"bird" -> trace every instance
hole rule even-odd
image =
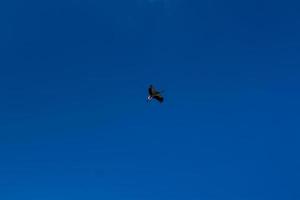
[[[161,95],[162,91],[157,91],[152,84],[151,84],[148,89],[148,92],[149,94],[147,98],[148,102],[152,100],[152,99],[156,99],[158,102],[162,103],[164,101],[164,97]]]

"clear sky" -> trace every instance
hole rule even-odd
[[[300,5],[299,1],[259,0],[112,0],[53,0],[49,1],[31,0],[12,0],[0,2],[0,200],[82,200],[168,200],[300,200],[300,194],[300,42]],[[162,105],[156,102],[146,103],[148,84],[153,84],[159,89],[165,90],[165,101]]]

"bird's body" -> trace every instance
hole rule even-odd
[[[147,101],[152,101],[150,100],[155,99],[161,103],[162,103],[164,99],[162,95],[161,96],[161,92],[157,91],[153,86],[154,85],[150,85],[148,89],[148,91],[149,95],[147,99],[149,100]]]

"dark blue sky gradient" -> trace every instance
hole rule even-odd
[[[300,200],[300,146],[300,91],[300,1],[259,0],[243,1],[207,0],[196,1],[182,0],[113,0],[107,1],[85,0],[66,0],[36,1],[13,0],[0,2],[0,200],[60,200],[73,199],[142,200],[267,200]],[[147,88],[150,83],[165,91],[165,102],[161,106],[156,102],[146,103]]]

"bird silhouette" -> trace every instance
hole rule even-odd
[[[152,99],[156,99],[158,102],[162,103],[164,101],[164,97],[161,95],[162,91],[157,91],[154,87],[153,85],[150,85],[148,89],[148,92],[149,94],[147,98],[148,102],[152,100]]]

